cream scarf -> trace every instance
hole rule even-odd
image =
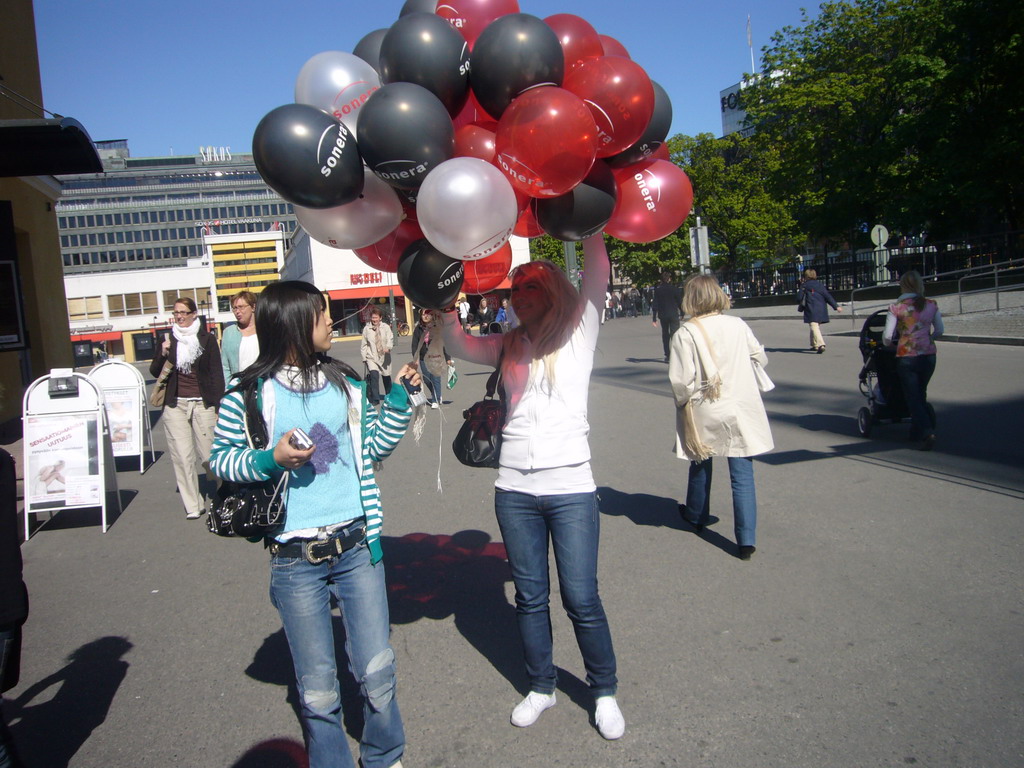
[[[197,335],[201,327],[200,318],[197,316],[190,325],[183,327],[174,323],[172,330],[173,335],[177,342],[176,367],[182,373],[187,375],[191,372],[192,366],[201,355],[203,350],[198,340]]]

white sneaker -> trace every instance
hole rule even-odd
[[[196,511],[194,512],[189,512],[185,515],[187,519],[198,519],[203,515],[203,511]]]
[[[618,739],[623,736],[625,728],[624,718],[614,696],[601,696],[596,699],[595,722],[600,733],[605,739],[612,740]]]
[[[435,401],[431,401],[430,404],[430,408],[433,409],[437,409],[439,408],[439,404]]]
[[[532,725],[536,722],[543,711],[555,705],[556,701],[555,693],[545,694],[532,691],[513,709],[511,716],[511,723],[518,727],[527,727]]]

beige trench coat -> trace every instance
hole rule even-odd
[[[712,315],[700,319],[714,348],[722,381],[720,397],[713,402],[695,402],[694,417],[704,443],[712,447],[715,456],[742,457],[757,455],[770,451],[774,445],[767,416],[752,367],[754,359],[767,366],[767,358],[764,349],[745,322],[738,318],[725,315]],[[712,365],[703,337],[697,328],[684,324],[673,336],[670,346],[669,376],[677,406],[677,426],[676,453],[680,459],[693,460],[684,450],[682,435],[682,406],[700,390],[703,379],[701,359],[708,360],[708,368]]]
[[[393,334],[390,326],[383,322],[378,326],[385,352],[383,356],[379,354],[376,347],[375,333],[371,322],[367,322],[363,329],[360,347],[361,358],[366,364],[368,371],[378,371],[384,376],[389,377],[391,373],[391,351],[393,344]]]

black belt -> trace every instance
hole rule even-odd
[[[293,540],[286,543],[271,541],[268,546],[272,555],[280,557],[302,558],[313,564],[321,563],[350,549],[364,540],[366,527],[363,520],[340,529],[324,540],[317,539],[307,540]]]

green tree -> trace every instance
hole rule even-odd
[[[757,262],[776,263],[789,258],[789,247],[799,235],[787,201],[768,190],[768,181],[780,163],[779,151],[771,143],[733,133],[720,139],[706,133],[693,137],[678,134],[669,140],[670,156],[690,177],[694,190],[694,210],[708,230],[709,247],[712,254],[712,266],[730,272]],[[693,216],[689,223],[696,223]]]
[[[1021,7],[1009,0],[852,0],[822,3],[817,18],[804,17],[802,25],[777,31],[763,55],[762,74],[744,90],[744,103],[758,139],[776,148],[780,158],[772,178],[772,190],[781,198],[790,200],[800,226],[821,241],[866,245],[870,224],[883,221],[894,232],[913,234],[978,228],[987,214],[1012,224],[1019,218],[1022,169],[1021,135],[1024,94],[1021,84]]]
[[[635,244],[608,237],[607,241],[609,256],[621,275],[626,276],[634,286],[647,286],[656,284],[662,271],[685,272],[691,269],[689,253],[688,232],[685,225],[674,233],[660,240],[651,243]]]

